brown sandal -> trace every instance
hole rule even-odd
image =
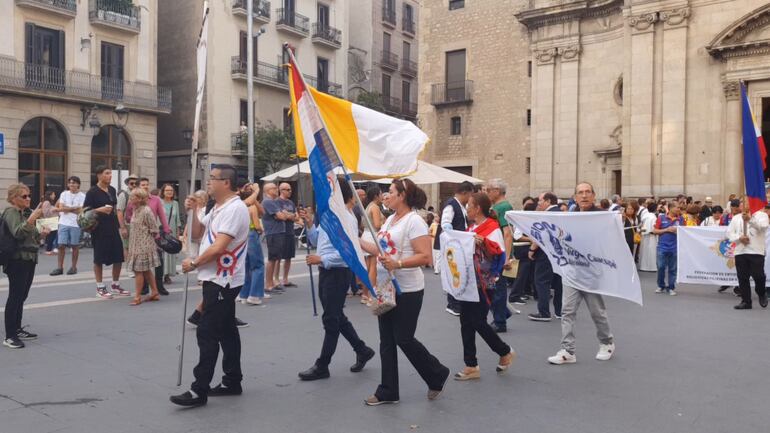
[[[141,297],[135,297],[130,304],[132,306],[137,306],[141,304],[143,302]]]
[[[160,296],[159,293],[155,293],[145,298],[143,302],[151,302],[158,301],[160,300]]]

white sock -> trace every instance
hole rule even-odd
[[[118,286],[120,285],[119,280],[113,280],[112,283],[112,285],[118,285]]]
[[[97,289],[102,288],[106,288],[106,285],[102,282],[97,282],[96,285]]]

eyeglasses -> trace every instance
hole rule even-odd
[[[131,186],[136,186],[136,182],[128,182],[128,185]]]
[[[26,200],[26,199],[30,199],[31,197],[30,193],[25,195],[20,195],[19,197]]]
[[[215,177],[211,176],[210,178],[209,176],[209,180],[213,180],[222,181],[227,180],[227,178],[221,177]]]

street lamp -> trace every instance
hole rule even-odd
[[[126,125],[127,124],[130,112],[123,104],[118,104],[113,111],[113,122],[121,133],[117,141],[117,158],[118,158],[116,167],[118,171],[118,175],[117,182],[119,191],[123,189],[122,178],[122,144],[123,136],[122,132]]]

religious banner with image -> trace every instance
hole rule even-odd
[[[561,275],[564,285],[572,287],[581,291],[622,298],[643,305],[640,281],[631,253],[625,240],[621,216],[615,212],[538,212],[508,211],[505,216],[508,222],[519,229],[531,239],[546,253],[555,273]]]
[[[448,230],[441,233],[440,238],[442,263],[440,264],[442,285],[442,289],[459,301],[479,302],[479,297],[473,257],[475,246],[474,233],[452,230]]]

